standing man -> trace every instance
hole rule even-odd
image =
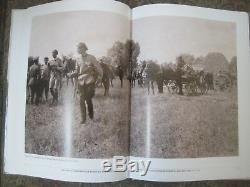
[[[94,97],[95,93],[95,85],[97,81],[101,81],[103,76],[103,71],[100,65],[94,56],[89,54],[86,52],[88,49],[85,43],[79,43],[77,47],[78,52],[80,55],[79,59],[77,60],[75,70],[73,74],[77,74],[78,76],[78,87],[80,95],[80,103],[81,115],[82,119],[81,124],[84,124],[86,120],[86,103],[88,108],[88,113],[91,120],[94,116],[94,112],[92,98]]]
[[[41,69],[41,76],[43,87],[43,88],[45,95],[46,103],[48,100],[49,84],[50,78],[50,70],[49,65],[48,61],[49,63],[49,59],[50,58],[46,57],[44,59],[44,64]]]
[[[40,97],[40,87],[39,89],[40,84],[39,84],[41,76],[40,68],[39,63],[39,59],[38,57],[33,60],[33,66],[32,64],[29,70],[29,79],[28,86],[30,87],[31,93],[31,104],[33,104],[34,102],[34,98],[35,96],[35,104],[38,105]]]
[[[51,94],[53,97],[52,105],[53,104],[58,102],[58,99],[59,91],[62,85],[62,78],[63,64],[61,59],[56,56],[58,56],[58,52],[56,49],[52,51],[52,55],[53,59],[49,62],[50,66],[51,73],[50,76],[49,87]]]
[[[183,79],[182,77],[184,74],[183,68],[185,65],[185,63],[182,57],[183,56],[179,56],[177,59],[177,63],[176,78],[176,82],[179,89],[179,93],[177,94],[182,95],[183,95],[182,84]]]

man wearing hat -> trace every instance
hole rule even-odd
[[[53,99],[52,104],[54,104],[54,102],[58,102],[58,94],[59,90],[62,85],[61,79],[62,79],[63,64],[60,58],[56,57],[58,56],[58,52],[56,49],[52,51],[52,55],[53,59],[49,62],[50,66],[51,73],[50,76],[49,88],[52,96],[53,96]]]
[[[44,63],[41,68],[41,76],[43,88],[42,93],[44,90],[45,95],[46,103],[48,100],[49,84],[50,78],[50,73],[49,62],[49,58],[47,57],[44,58]]]
[[[183,56],[179,56],[177,59],[177,63],[176,76],[176,82],[179,89],[179,90],[178,94],[181,95],[183,95],[182,84],[183,79],[182,77],[184,74],[183,67],[185,66],[185,62],[183,58],[181,57]]]
[[[96,82],[102,79],[103,73],[102,69],[100,65],[94,56],[89,54],[86,52],[88,49],[85,43],[79,43],[77,47],[78,52],[80,55],[79,59],[77,59],[75,70],[73,74],[77,74],[78,76],[78,87],[80,95],[80,104],[82,120],[81,123],[85,123],[86,119],[86,103],[88,108],[88,112],[90,119],[93,119],[94,115],[93,105],[92,98],[94,97],[95,93],[95,86]]]
[[[41,74],[40,70],[39,61],[39,57],[37,57],[33,59],[33,63],[30,68],[29,71],[29,79],[28,86],[30,87],[31,93],[31,104],[33,104],[34,100],[34,96],[35,98],[35,104],[37,105],[39,101],[40,97],[39,90],[39,82]]]

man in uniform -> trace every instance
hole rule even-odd
[[[46,57],[44,59],[44,65],[42,65],[41,70],[41,76],[43,88],[45,95],[46,103],[48,100],[49,84],[50,78],[50,72],[49,63],[49,59],[50,58]]]
[[[31,93],[31,103],[32,105],[34,101],[34,97],[36,97],[35,100],[35,104],[38,105],[40,97],[39,88],[40,85],[39,84],[41,74],[39,64],[39,59],[38,57],[33,60],[33,66],[32,64],[29,70],[29,79],[28,86],[30,87]]]
[[[88,49],[85,43],[79,43],[77,47],[78,52],[80,55],[79,59],[77,60],[75,70],[73,74],[70,75],[77,74],[78,76],[78,87],[80,95],[80,101],[81,115],[82,119],[81,124],[84,124],[86,120],[86,103],[88,108],[88,112],[90,119],[93,119],[94,115],[93,105],[92,100],[95,94],[95,83],[102,80],[103,72],[101,67],[94,56],[89,54],[86,52]]]
[[[182,95],[183,95],[182,84],[183,79],[182,77],[184,74],[183,68],[185,65],[185,63],[182,57],[183,56],[179,56],[177,59],[177,63],[176,78],[176,82],[179,89],[179,93],[177,94]]]
[[[52,55],[53,59],[49,62],[49,64],[51,72],[50,76],[49,87],[51,94],[53,97],[52,105],[53,104],[56,102],[58,102],[58,94],[60,87],[61,89],[62,84],[61,79],[62,79],[63,63],[60,58],[56,57],[58,56],[58,52],[56,49],[52,51]]]

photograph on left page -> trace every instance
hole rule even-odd
[[[129,104],[130,88],[127,78],[129,66],[128,62],[129,54],[129,47],[132,41],[130,39],[130,22],[129,18],[112,12],[94,11],[80,11],[57,13],[33,17],[32,21],[31,30],[29,56],[26,63],[28,63],[26,93],[25,138],[25,152],[32,154],[76,158],[109,158],[116,155],[120,155],[127,156],[129,148],[128,142],[129,132],[129,122],[130,108]]]

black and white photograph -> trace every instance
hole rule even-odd
[[[42,179],[55,180],[55,185],[60,185],[59,181],[85,183],[101,183],[121,181],[133,185],[135,180],[143,180],[142,185],[153,184],[148,182],[174,182],[247,179],[250,173],[249,126],[250,85],[249,68],[249,16],[246,12],[225,10],[219,7],[209,8],[164,3],[131,5],[131,3],[111,0],[70,0],[28,5],[18,9],[13,9],[6,24],[10,26],[6,35],[9,42],[4,49],[8,49],[6,56],[6,111],[4,115],[4,151],[3,164],[4,174],[13,175],[22,181],[17,175],[36,177],[39,183]]]
[[[129,155],[128,139],[129,135],[130,95],[130,88],[128,78],[129,66],[128,62],[129,54],[129,47],[132,42],[130,39],[130,21],[128,17],[116,13],[100,11],[85,11],[63,12],[34,17],[32,20],[29,56],[27,60],[28,65],[27,78],[26,104],[25,127],[25,152],[33,154],[63,157],[80,158],[109,158],[115,155]]]
[[[219,21],[197,18],[188,17],[162,16],[150,16],[133,20],[133,40],[139,43],[140,51],[136,65],[132,72],[131,111],[131,155],[140,157],[161,158],[191,158],[236,156],[239,154],[238,137],[237,69],[236,24],[232,22]]]

